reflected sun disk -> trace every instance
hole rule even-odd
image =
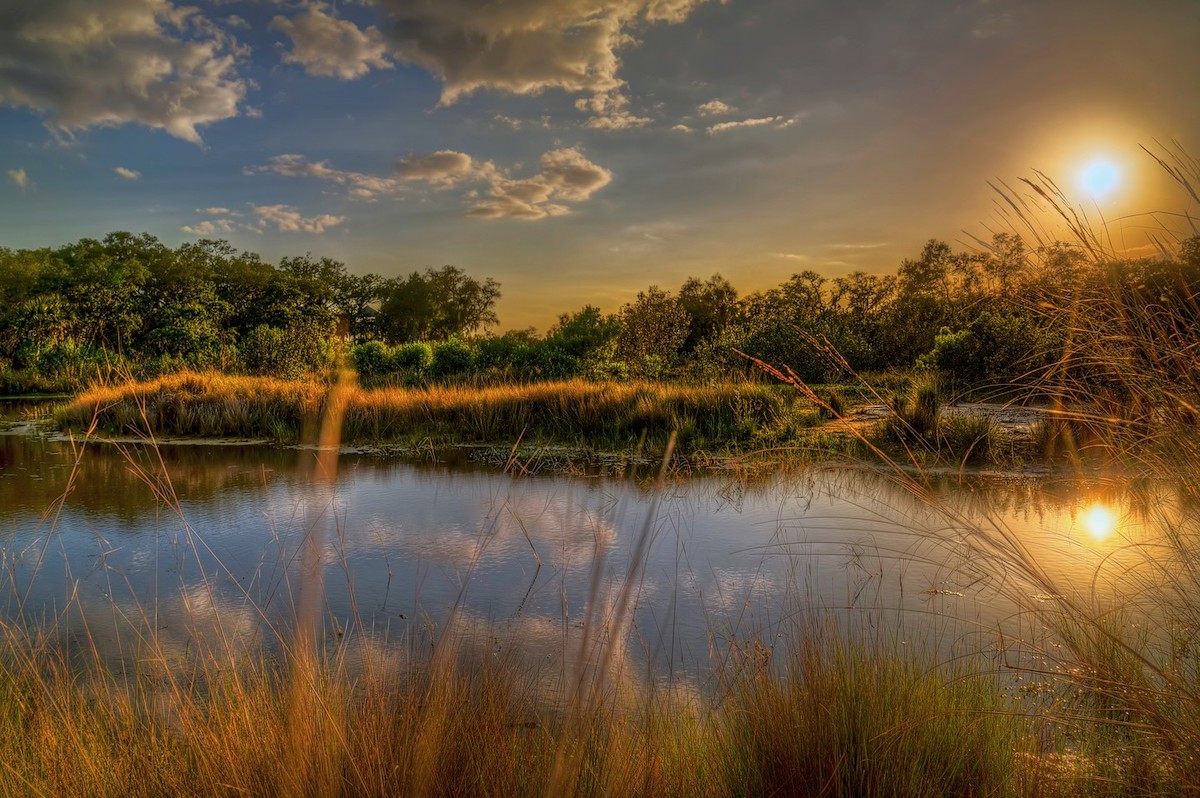
[[[1101,542],[1108,538],[1116,528],[1116,518],[1112,511],[1100,504],[1095,504],[1082,517],[1083,526],[1095,541]]]

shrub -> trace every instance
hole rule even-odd
[[[964,328],[956,331],[944,326],[935,338],[932,350],[919,360],[922,365],[936,367],[961,385],[977,387],[990,383],[1011,382],[1049,362],[1058,347],[1049,331],[1039,328],[1029,316],[1014,314],[998,314],[983,312]]]
[[[393,367],[392,355],[384,344],[377,341],[369,341],[353,348],[351,353],[353,364],[360,377],[367,378],[378,376],[389,373]]]
[[[460,339],[456,338],[451,338],[447,340],[434,345],[430,367],[430,372],[435,376],[439,377],[462,373],[470,369],[474,361],[474,355],[469,345]]]
[[[239,349],[243,365],[251,374],[294,379],[328,366],[330,358],[330,346],[327,339],[310,326],[298,325],[283,329],[267,325],[259,325],[246,336]]]
[[[396,347],[392,354],[392,370],[407,370],[420,373],[428,369],[433,361],[433,349],[427,342],[411,342]]]

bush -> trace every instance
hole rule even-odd
[[[935,338],[932,350],[920,358],[920,364],[937,368],[957,382],[966,386],[977,387],[992,383],[1005,383],[1014,381],[1049,362],[1057,347],[1048,331],[1039,328],[1028,316],[996,314],[985,311],[964,328],[956,331],[944,326]]]
[[[353,364],[361,378],[368,378],[383,375],[393,371],[393,362],[392,355],[384,344],[377,341],[369,341],[353,348],[351,354]]]
[[[430,372],[435,376],[439,377],[462,373],[470,369],[474,362],[474,355],[469,345],[460,339],[452,338],[434,345],[430,367]]]
[[[424,342],[411,342],[397,347],[392,351],[392,370],[406,370],[419,373],[428,369],[433,361],[433,350],[429,344]]]
[[[259,325],[244,338],[239,349],[243,365],[248,372],[255,375],[295,379],[328,366],[330,359],[330,347],[328,339],[310,326],[298,325],[283,329],[267,325]]]

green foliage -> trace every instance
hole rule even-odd
[[[680,304],[689,316],[689,330],[682,347],[683,352],[690,352],[703,342],[717,337],[734,318],[737,312],[737,291],[730,282],[719,274],[715,274],[705,282],[693,277],[688,279],[681,288],[678,296]]]
[[[247,373],[295,380],[304,375],[327,367],[330,362],[331,350],[327,335],[312,326],[296,326],[285,330],[267,325],[259,325],[241,342],[240,356]]]
[[[391,373],[393,365],[393,356],[385,345],[377,341],[369,341],[354,347],[351,351],[351,360],[361,379],[380,376]]]
[[[654,285],[646,291],[640,292],[634,302],[624,306],[619,316],[622,328],[617,340],[617,357],[627,363],[640,375],[645,367],[654,369],[662,373],[672,365],[689,332],[690,317],[677,298]]]
[[[469,370],[474,362],[474,354],[469,344],[459,338],[451,338],[433,345],[431,362],[429,368],[430,373],[436,377],[443,377],[463,373]]]
[[[1056,352],[1051,333],[1042,329],[1028,316],[1014,314],[1000,315],[985,311],[960,330],[954,331],[944,326],[935,338],[932,350],[920,359],[920,363],[938,368],[959,384],[974,387],[1015,381],[1045,366]]]
[[[428,370],[433,363],[434,355],[433,348],[429,343],[423,342],[412,342],[398,346],[393,351],[392,357],[393,369],[401,369],[419,373]]]
[[[379,289],[382,299],[380,311],[382,331],[391,342],[443,339],[477,332],[497,323],[494,306],[500,295],[500,284],[489,277],[482,282],[468,276],[460,269],[448,265],[438,269],[427,269],[423,274],[414,272],[404,279],[398,278],[381,284]]]

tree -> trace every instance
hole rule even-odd
[[[672,363],[688,335],[690,323],[689,315],[677,298],[656,286],[652,286],[646,291],[639,293],[635,301],[624,305],[619,316],[623,328],[617,342],[616,354],[636,371],[644,371],[649,364],[648,359],[656,359],[652,370],[660,371],[660,363],[668,365]]]
[[[710,340],[719,335],[737,313],[737,291],[728,280],[718,273],[702,283],[698,278],[690,277],[682,286],[679,293],[679,302],[690,317],[688,334],[682,346],[682,351],[691,352],[703,341]]]
[[[574,358],[581,359],[602,348],[621,334],[623,324],[616,316],[603,314],[596,306],[588,305],[573,314],[564,313],[560,315],[558,323],[549,330],[546,337],[546,345]]]
[[[414,272],[406,278],[388,281],[379,289],[383,299],[381,310],[385,335],[393,342],[448,339],[453,336],[477,332],[499,322],[493,307],[500,296],[500,284],[489,277],[481,283],[454,266],[447,265],[439,269],[427,269],[424,274]]]
[[[382,277],[374,273],[363,275],[344,274],[334,288],[333,304],[339,319],[339,327],[355,341],[370,337],[374,329],[377,314],[371,306],[380,299],[385,282]]]

